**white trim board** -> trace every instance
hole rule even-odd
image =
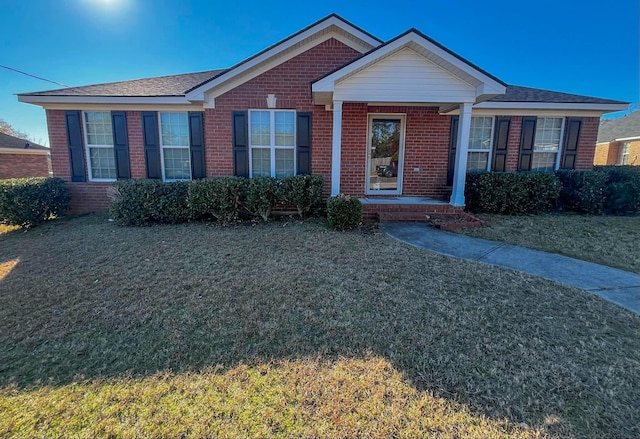
[[[39,150],[24,148],[26,149],[6,148],[0,147],[0,153],[15,154],[20,154],[43,155],[47,155],[51,152],[49,150],[45,150],[37,149]]]

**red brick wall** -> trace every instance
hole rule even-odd
[[[49,160],[46,154],[22,154],[0,153],[0,179],[20,178],[31,177],[49,177]]]
[[[331,179],[332,112],[325,110],[324,106],[313,105],[311,93],[311,82],[336,68],[345,64],[361,54],[335,39],[330,39],[228,92],[216,98],[215,103],[216,108],[205,110],[205,134],[206,150],[205,155],[207,176],[233,175],[232,148],[232,127],[231,123],[233,111],[242,111],[252,108],[267,108],[266,98],[268,94],[275,94],[277,101],[277,108],[295,110],[301,112],[312,112],[312,173],[322,175],[325,180],[325,195],[329,195]]]
[[[67,182],[67,186],[71,193],[71,214],[95,211],[104,210],[108,207],[109,200],[110,183],[98,182],[71,182],[71,176],[67,140],[65,114],[65,110],[46,110],[47,122],[48,126],[52,165],[54,176],[64,178]],[[85,172],[88,177],[86,168],[87,164],[85,159]],[[82,125],[81,129],[85,129]]]
[[[435,108],[406,106],[393,106],[369,107],[365,104],[344,103],[343,107],[341,169],[341,192],[362,197],[365,193],[368,119],[368,113],[400,113],[406,115],[404,162],[404,173],[402,177],[402,194],[406,196],[427,196],[444,200],[450,195],[450,189],[446,184],[451,116],[440,116]],[[420,168],[415,173],[414,168]]]

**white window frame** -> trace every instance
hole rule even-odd
[[[88,139],[87,118],[87,113],[107,113],[111,121],[111,112],[102,110],[88,110],[82,111],[83,133],[85,148],[86,163],[89,181],[100,182],[113,182],[117,180],[117,162],[115,165],[116,176],[113,178],[94,178],[92,170],[91,161],[90,149],[94,148],[111,149],[115,162],[115,151],[114,144],[108,145],[89,145]],[[112,139],[113,137],[113,131],[112,133]]]
[[[553,151],[545,150],[535,150],[535,142],[536,134],[538,127],[538,122],[542,119],[561,119],[560,135],[559,139],[558,148],[555,152],[556,156],[554,167],[554,171],[559,169],[560,165],[563,148],[563,143],[566,118],[564,117],[545,116],[543,117],[537,117],[536,124],[536,129],[534,132],[534,142],[531,159],[533,165],[533,158],[536,153],[553,153]],[[543,171],[536,171],[538,172],[545,172]],[[533,168],[532,171],[535,171]]]
[[[622,165],[628,165],[629,161],[630,151],[631,142],[623,142],[621,146],[619,160],[619,164]]]
[[[276,149],[280,149],[293,150],[294,162],[293,175],[297,175],[297,156],[296,152],[297,144],[297,110],[277,109],[254,109],[248,109],[248,126],[249,148],[249,174],[250,178],[253,178],[253,149],[270,149],[270,177],[276,177],[276,168],[275,153]],[[270,145],[252,145],[251,122],[252,112],[270,112]],[[293,146],[275,146],[275,112],[289,113],[293,113],[294,126],[293,129]]]
[[[404,163],[405,161],[405,148],[407,117],[406,113],[368,113],[367,126],[367,141],[366,145],[367,152],[366,156],[365,187],[365,195],[401,195],[403,190]],[[399,146],[397,178],[397,189],[393,190],[371,189],[371,175],[370,177],[371,163],[372,131],[374,119],[396,119],[400,121]]]
[[[467,159],[468,160],[470,153],[474,153],[479,152],[484,153],[488,153],[487,165],[485,170],[490,172],[491,168],[492,156],[494,139],[495,121],[495,116],[481,115],[472,116],[472,120],[474,118],[484,118],[489,117],[492,119],[491,124],[491,128],[489,142],[490,140],[489,149],[474,149],[470,148],[471,138],[469,140],[469,145]],[[467,170],[466,172],[472,172]]]
[[[162,114],[187,114],[187,130],[189,130],[189,123],[188,112],[180,111],[163,111],[158,113],[158,127],[159,133],[160,151],[161,165],[162,177],[163,181],[171,182],[176,181],[189,181],[193,179],[192,175],[192,171],[190,149],[190,139],[188,134],[187,137],[187,146],[180,146],[170,145],[164,146],[162,138]],[[166,174],[164,154],[164,148],[169,149],[187,149],[189,152],[189,179],[167,179]]]

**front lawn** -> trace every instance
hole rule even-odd
[[[59,220],[27,232],[7,231],[0,235],[0,437],[272,437],[276,436],[537,438],[542,437],[632,437],[640,435],[640,317],[580,290],[505,269],[446,257],[407,246],[382,234],[340,233],[329,230],[324,222],[274,222],[266,225],[230,227],[200,224],[121,229],[99,214]]]
[[[640,273],[640,216],[612,216],[582,215],[570,213],[550,213],[530,216],[515,216],[491,214],[483,214],[475,215],[488,223],[488,227],[460,230],[460,233],[472,236],[564,255],[633,272]]]

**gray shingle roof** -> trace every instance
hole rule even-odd
[[[610,142],[616,139],[638,137],[640,137],[640,111],[636,111],[623,117],[609,120],[603,120],[599,128],[597,142],[600,143]]]
[[[50,150],[46,146],[39,145],[27,140],[18,138],[4,133],[0,133],[0,148],[20,149],[45,150]],[[28,145],[28,147],[25,146]]]
[[[519,86],[512,85],[508,85],[505,94],[496,96],[488,101],[494,102],[537,102],[560,103],[582,103],[605,104],[626,104],[626,102],[612,100],[566,93],[546,90]]]
[[[84,86],[21,94],[25,96],[57,96],[134,97],[160,97],[183,96],[189,91],[227,71],[227,68],[202,72],[166,76]],[[519,86],[508,85],[505,94],[497,96],[488,101],[495,102],[527,102],[550,103],[580,103],[603,104],[624,104],[624,102],[532,88]]]
[[[148,78],[92,85],[74,87],[22,94],[28,96],[89,96],[128,97],[155,97],[184,96],[187,91],[207,81],[221,73],[226,71],[226,69],[220,69],[200,72]]]

